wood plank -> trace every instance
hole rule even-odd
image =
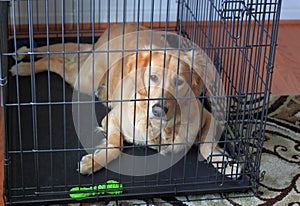
[[[272,94],[300,94],[300,43],[299,39],[300,33],[300,24],[280,24],[279,30],[277,51],[275,59],[275,66],[273,75]]]

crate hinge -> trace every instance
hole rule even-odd
[[[0,86],[3,87],[7,85],[7,77],[0,77]]]

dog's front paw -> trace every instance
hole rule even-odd
[[[14,76],[17,74],[21,76],[25,76],[30,75],[30,63],[26,62],[21,62],[16,65],[13,65],[10,70],[10,71],[13,77]]]
[[[228,163],[226,164],[224,170],[225,168],[225,173],[226,177],[230,178],[235,180],[240,178],[241,177],[242,169],[242,164],[235,163],[231,158],[228,158]]]
[[[79,163],[78,171],[82,174],[85,175],[90,175],[93,171],[93,159],[91,154],[89,154],[84,156],[83,156],[80,162]]]
[[[235,180],[240,178],[242,174],[243,164],[241,163],[237,163],[234,159],[230,158],[227,154],[214,154],[214,155],[207,158],[207,163],[211,164],[220,174],[222,174],[228,178],[233,179]]]
[[[104,127],[100,126],[95,128],[97,129],[95,130],[97,133],[101,133],[106,134],[106,129],[105,131]]]
[[[10,70],[10,71],[13,77],[14,76],[17,74],[17,65],[13,65]]]
[[[31,50],[27,47],[25,46],[23,46],[17,50],[16,53],[18,55],[12,56],[15,60],[20,61],[24,59],[28,54],[25,53],[27,53]],[[21,54],[22,53],[24,54]]]
[[[94,155],[90,154],[83,156],[80,162],[79,163],[78,171],[83,175],[89,175],[96,171],[100,170],[101,168],[101,166],[95,162],[94,158],[93,160]],[[98,151],[94,152],[96,153]]]

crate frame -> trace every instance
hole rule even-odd
[[[246,128],[246,137],[241,144],[242,150],[247,152],[243,158],[247,165],[246,175],[249,179],[250,187],[253,195],[257,195],[259,182],[264,177],[264,172],[259,170],[260,166],[260,160],[267,118],[269,97],[271,92],[272,77],[275,56],[281,5],[281,0],[256,1],[252,0],[226,0],[201,2],[205,8],[209,8],[210,12],[203,13],[199,22],[195,20],[200,16],[193,14],[192,9],[200,8],[200,1],[178,0],[176,24],[169,26],[169,22],[165,23],[161,21],[148,23],[152,29],[158,28],[168,30],[173,30],[199,44],[214,62],[223,79],[229,99],[228,103],[231,107],[228,113],[228,121],[232,127],[226,127],[227,135],[234,139],[244,135],[241,131]],[[101,24],[97,25],[93,17],[90,24],[82,24],[78,21],[71,25],[58,24],[53,33],[49,24],[43,25],[33,25],[32,16],[28,16],[29,22],[29,28],[16,27],[15,22],[9,23],[9,6],[19,1],[5,1],[0,1],[0,10],[4,12],[5,18],[0,19],[1,33],[1,60],[0,64],[1,68],[0,78],[2,89],[2,106],[5,123],[4,131],[5,163],[5,194],[8,199],[7,204],[16,203],[31,203],[35,201],[15,201],[10,196],[10,187],[9,183],[11,159],[8,142],[7,107],[12,106],[6,102],[9,94],[7,90],[8,78],[8,58],[16,54],[8,51],[8,43],[4,40],[29,37],[31,48],[34,44],[33,37],[45,36],[45,28],[47,45],[51,37],[61,38],[63,44],[66,37],[75,35],[79,43],[79,36],[92,36],[92,42],[95,42],[95,37],[104,30]],[[244,63],[242,72],[234,76],[234,71],[228,68],[228,65],[239,58],[243,59],[237,62],[238,66]],[[62,201],[73,202],[69,199],[59,199],[40,200],[36,201],[55,202]],[[195,27],[201,31],[203,39],[197,37]],[[223,190],[216,187],[214,191],[230,192],[230,189]],[[28,11],[33,1],[25,1],[28,5]],[[145,193],[150,198],[156,193]],[[134,197],[131,195],[124,195],[119,198]],[[98,197],[88,199],[86,201],[100,199]],[[107,196],[102,199],[116,198],[112,196]],[[95,12],[94,3],[91,3],[93,12]],[[236,78],[241,77],[240,83]],[[78,29],[73,32],[74,26]],[[232,74],[233,79],[228,75]],[[15,16],[14,10],[12,16]],[[249,158],[253,160],[248,162]],[[236,187],[233,191],[238,190]]]

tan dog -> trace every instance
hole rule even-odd
[[[139,26],[139,33],[133,38],[128,35],[136,31],[136,24],[127,24],[123,27],[117,23],[104,33],[94,46],[87,44],[80,44],[80,51],[85,53],[80,53],[80,58],[78,62],[78,45],[74,43],[64,44],[65,56],[62,60],[62,54],[40,55],[41,59],[34,62],[35,73],[47,71],[49,63],[51,71],[65,77],[65,81],[81,92],[91,95],[95,94],[102,100],[114,100],[110,105],[112,110],[103,120],[99,129],[107,133],[107,142],[102,144],[95,153],[84,156],[80,162],[80,174],[90,174],[104,167],[111,161],[120,155],[124,140],[136,144],[146,145],[157,150],[162,154],[186,152],[194,142],[199,131],[201,131],[201,137],[200,152],[205,159],[209,159],[219,171],[236,179],[240,175],[231,175],[242,172],[236,163],[226,164],[224,168],[220,168],[217,164],[223,161],[231,161],[225,153],[216,144],[212,127],[214,120],[211,114],[205,109],[194,95],[199,95],[203,89],[203,72],[196,72],[198,67],[214,68],[203,53],[196,51],[156,51],[157,48],[165,48],[165,41],[153,35],[152,46],[148,45],[150,37],[142,32],[150,29]],[[11,68],[11,74],[30,75],[30,63],[22,62]],[[49,46],[49,52],[62,52],[61,44]],[[46,52],[48,47],[40,47],[33,50],[37,52]],[[106,49],[120,51],[106,53]],[[144,48],[144,51],[134,52],[138,49]],[[121,49],[125,49],[129,51],[121,52]],[[91,53],[92,48],[97,52]],[[108,43],[108,34],[111,41]],[[150,52],[150,47],[155,50]],[[64,64],[64,75],[62,69]]]

